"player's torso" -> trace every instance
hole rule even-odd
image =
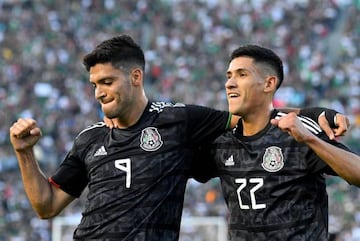
[[[107,185],[113,181],[117,184],[119,190],[125,191],[129,189],[137,188],[141,189],[144,185],[148,185],[168,173],[182,173],[189,168],[187,155],[189,149],[186,145],[186,121],[179,119],[159,120],[158,115],[154,115],[144,123],[129,130],[124,131],[120,129],[112,129],[101,137],[102,141],[97,141],[89,145],[84,159],[89,178],[89,188],[92,185]]]
[[[235,233],[240,233],[245,229],[255,232],[264,232],[285,229],[289,227],[314,221],[314,216],[320,204],[327,206],[324,180],[320,175],[310,174],[305,160],[308,149],[305,145],[298,143],[287,134],[274,127],[271,127],[259,135],[241,141],[230,132],[218,138],[215,143],[217,168],[219,169],[225,198],[231,212],[229,219],[229,228]],[[279,240],[268,237],[260,240]],[[275,231],[275,236],[281,234],[285,239],[285,235]],[[249,240],[255,240],[254,236],[250,236]]]
[[[172,110],[160,110],[155,108],[153,112],[149,112],[137,125],[126,130],[114,129],[107,131],[100,131],[101,134],[96,135],[96,140],[87,145],[83,152],[87,154],[82,158],[85,162],[89,181],[88,186],[89,190],[87,207],[84,213],[86,217],[76,232],[81,233],[81,227],[91,228],[101,224],[106,228],[107,236],[111,236],[112,232],[117,239],[120,233],[135,232],[138,237],[146,237],[151,230],[159,228],[163,230],[159,235],[166,235],[167,230],[173,230],[176,238],[182,207],[182,200],[190,166],[190,150],[187,146],[187,140],[185,111],[179,108]],[[151,237],[143,240],[173,240],[162,236],[158,236],[155,230]],[[131,233],[127,233],[126,237],[131,237]],[[163,227],[157,227],[160,223]]]

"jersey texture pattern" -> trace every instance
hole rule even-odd
[[[203,181],[215,176],[220,177],[222,188],[226,203],[230,211],[228,220],[230,241],[323,241],[328,240],[328,200],[324,174],[336,175],[328,165],[324,162],[306,145],[298,142],[287,133],[269,123],[262,131],[252,136],[243,136],[241,121],[239,121],[237,128],[222,135],[206,148],[211,149],[211,153],[205,148],[197,153],[196,159],[201,160],[202,165],[207,166],[208,176],[201,179]],[[305,117],[299,117],[305,126],[320,138],[337,146],[348,150],[345,146],[335,141],[330,141],[315,122]],[[272,119],[285,114],[275,110],[272,114]]]
[[[127,129],[110,129],[100,122],[89,127],[78,135],[71,150],[61,164],[59,169],[51,178],[52,182],[74,197],[79,197],[85,188],[88,187],[87,202],[81,222],[74,233],[74,240],[109,240],[135,241],[139,240],[173,241],[178,240],[185,188],[187,180],[191,174],[193,149],[205,140],[213,139],[222,133],[227,127],[229,113],[198,106],[160,102],[150,102],[137,124]]]

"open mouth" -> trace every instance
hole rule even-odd
[[[229,93],[228,96],[228,98],[236,98],[240,96],[239,94],[235,93]]]

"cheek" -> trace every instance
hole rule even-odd
[[[247,90],[248,94],[255,97],[256,99],[256,97],[260,97],[262,95],[263,91],[263,85],[259,83],[255,83],[253,84],[247,88]]]
[[[122,106],[124,103],[128,103],[132,101],[132,99],[137,98],[137,96],[135,96],[131,87],[129,86],[123,86],[119,91],[115,93],[114,98],[117,100],[115,101],[119,103],[121,102]]]

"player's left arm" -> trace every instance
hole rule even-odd
[[[299,119],[295,113],[290,113],[280,118],[271,120],[272,124],[277,126],[284,131],[288,132],[292,136],[299,142],[302,142],[309,146],[317,155],[320,158],[325,162],[340,176],[349,183],[360,187],[360,156],[357,155],[351,152],[328,143],[315,135],[306,128]]]

